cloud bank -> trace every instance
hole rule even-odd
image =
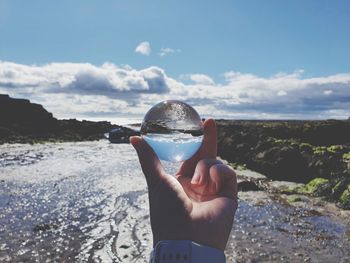
[[[43,65],[26,65],[0,61],[0,93],[8,94],[13,97],[22,97],[41,104],[59,118],[112,119],[116,117],[141,118],[150,107],[161,100],[172,99],[179,99],[187,102],[194,106],[203,117],[259,119],[309,119],[348,118],[350,114],[350,74],[339,74],[323,77],[303,78],[303,71],[296,71],[290,74],[280,73],[267,78],[249,74],[232,71],[223,74],[224,79],[223,83],[215,83],[210,76],[202,74],[187,74],[187,79],[191,81],[189,85],[179,80],[169,77],[162,68],[154,66],[139,70],[129,67],[120,67],[112,63],[108,63],[98,66],[87,63],[54,63]]]

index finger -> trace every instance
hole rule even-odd
[[[216,191],[217,191],[219,195],[224,196],[231,199],[237,199],[237,178],[236,174],[233,169],[226,165],[222,164],[216,164],[210,167],[210,175],[211,179],[215,182],[216,187]]]

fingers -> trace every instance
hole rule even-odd
[[[233,169],[232,170],[229,166],[222,164],[217,164],[210,167],[209,175],[210,173],[210,178],[214,183],[216,187],[216,191],[220,196],[224,196],[228,198],[236,200],[237,198],[237,180],[236,175]]]
[[[206,159],[199,161],[196,166],[193,176],[191,180],[191,184],[196,185],[203,185],[207,183],[209,179],[210,175],[209,171],[210,171],[211,166],[215,165],[216,164],[222,164],[222,162],[218,160],[214,159]]]
[[[198,162],[193,176],[190,182],[192,186],[192,190],[196,193],[200,200],[205,200],[206,197],[214,195],[229,198],[237,201],[237,182],[236,175],[232,168],[224,164],[220,161],[215,159],[205,159]]]
[[[155,184],[165,173],[160,161],[155,153],[151,147],[142,138],[137,136],[132,136],[134,137],[130,137],[130,142],[133,146],[137,152],[138,156],[142,169],[143,172],[146,178],[147,183],[149,187]]]

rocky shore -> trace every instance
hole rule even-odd
[[[219,154],[222,158],[231,162],[234,167],[248,168],[266,175],[270,179],[296,182],[307,184],[304,186],[285,189],[286,194],[306,194],[316,196],[320,196],[329,201],[333,201],[343,208],[350,209],[350,176],[349,172],[350,150],[350,120],[304,121],[234,121],[218,120]]]
[[[24,99],[17,99],[11,98],[7,95],[0,94],[0,144],[7,143],[27,143],[50,142],[79,141],[85,141],[98,140],[104,138],[104,134],[117,129],[119,130],[118,135],[114,137],[114,142],[121,143],[128,141],[127,137],[138,133],[122,126],[112,124],[106,121],[97,122],[87,121],[80,121],[75,119],[63,120],[58,120],[50,113],[39,104],[32,103],[28,100]]]

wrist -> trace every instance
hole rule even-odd
[[[196,263],[226,263],[225,255],[223,251],[218,249],[196,243],[190,240],[162,240],[157,243],[152,251],[151,256],[150,263],[171,263],[169,262]]]

